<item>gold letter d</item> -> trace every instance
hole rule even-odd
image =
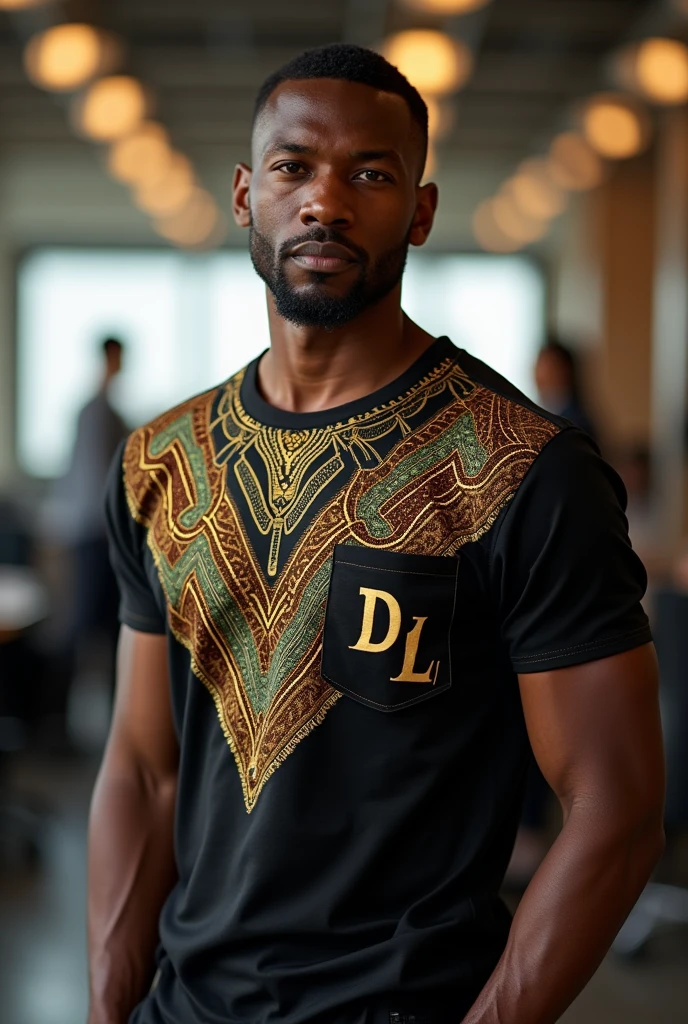
[[[351,649],[375,653],[380,653],[389,649],[395,642],[399,634],[401,623],[401,610],[398,601],[390,594],[383,591],[361,587],[359,593],[365,597],[361,635],[355,645],[349,645]],[[371,639],[373,628],[376,603],[379,598],[387,605],[390,619],[388,632],[383,640],[373,643]]]

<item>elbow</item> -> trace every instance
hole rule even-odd
[[[664,804],[663,797],[659,797],[637,815],[627,833],[629,855],[638,874],[644,882],[648,880],[664,852],[666,843],[664,828]]]
[[[594,814],[596,839],[594,843],[601,855],[614,861],[627,877],[634,878],[642,887],[647,881],[665,850],[664,815],[664,802],[663,793],[646,793],[631,800],[628,796],[613,807],[608,803],[598,806]],[[592,820],[586,814],[583,818],[576,812],[582,809],[580,803],[570,817],[571,825],[575,820],[582,826],[583,834],[591,835],[589,828]]]

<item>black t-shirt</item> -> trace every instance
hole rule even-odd
[[[539,409],[483,363],[439,338],[400,379],[362,400],[315,414],[290,414],[267,405],[256,387],[257,360],[221,386],[190,400],[132,434],[112,470],[107,506],[113,562],[121,586],[121,620],[136,630],[168,634],[173,714],[181,750],[175,842],[179,881],[160,915],[159,982],[131,1017],[134,1024],[387,1024],[391,1021],[441,1024],[460,1021],[496,964],[506,941],[510,917],[497,897],[518,823],[528,748],[516,673],[554,669],[612,655],[650,641],[647,620],[640,606],[646,575],[627,538],[622,484],[584,433]]]

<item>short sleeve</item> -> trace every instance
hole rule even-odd
[[[152,587],[145,565],[146,542],[144,529],[131,514],[126,498],[123,475],[122,460],[125,442],[121,442],[111,464],[107,482],[105,508],[109,545],[110,559],[118,584],[120,594],[119,617],[121,622],[138,631],[152,633],[166,633],[165,619]]]
[[[490,556],[490,584],[497,607],[501,636],[515,671],[520,673],[550,670],[610,656],[651,641],[648,619],[641,605],[647,582],[644,566],[631,547],[625,514],[626,494],[619,476],[603,461],[594,442],[580,430],[569,428],[554,437],[539,454],[498,525]]]

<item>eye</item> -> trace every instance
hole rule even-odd
[[[391,181],[391,178],[386,174],[380,171],[372,169],[366,169],[357,173],[356,179],[360,180],[364,180],[371,183],[386,182]]]
[[[303,168],[301,164],[297,162],[290,161],[278,165],[275,169],[291,175],[298,174]]]

